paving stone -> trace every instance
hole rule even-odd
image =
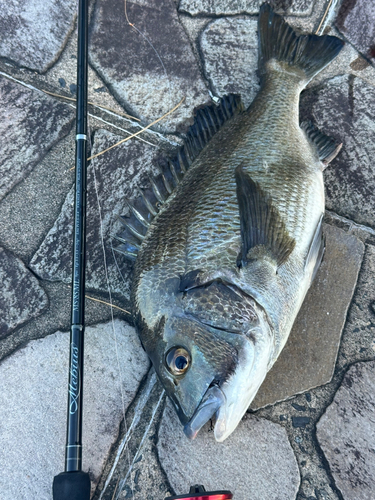
[[[0,199],[6,194],[18,183],[26,177],[34,167],[54,144],[68,134],[74,118],[74,110],[64,103],[59,102],[48,96],[20,85],[0,75],[0,135],[2,139],[0,147],[0,167],[1,171],[0,182]]]
[[[124,215],[127,211],[125,199],[130,199],[136,196],[135,191],[136,187],[141,186],[147,170],[151,170],[151,161],[155,152],[155,148],[136,139],[133,139],[96,158],[88,169],[87,232],[87,257],[86,284],[87,288],[107,292],[102,245],[101,240],[100,219],[96,191],[97,187],[101,209],[102,227],[104,240],[109,282],[112,292],[121,293],[124,297],[129,297],[129,289],[131,266],[125,258],[118,254],[114,255],[111,249],[111,234],[117,234],[116,226],[111,230],[117,215]],[[71,259],[73,235],[73,210],[74,190],[72,187],[64,203],[60,214],[38,250],[34,255],[30,263],[31,269],[43,279],[55,281],[60,280],[70,284],[71,278]],[[95,134],[93,149],[93,154],[101,151],[118,142],[123,138],[102,130]],[[93,166],[95,167],[95,180]],[[118,263],[118,268],[115,259]]]
[[[117,448],[114,452],[116,467],[107,471],[98,486],[102,500],[124,499],[141,500],[162,500],[171,495],[171,489],[159,464],[156,451],[155,441],[165,404],[165,392],[152,367],[142,384],[142,388],[138,393],[127,416],[127,429],[132,429],[130,436],[122,429],[122,434],[119,438]]]
[[[124,2],[120,0],[100,0],[96,6],[89,51],[91,63],[122,105],[133,114],[145,121],[150,122],[160,117],[175,106],[185,96],[185,101],[175,113],[163,121],[159,128],[170,132],[187,125],[186,120],[192,119],[194,107],[210,101],[208,92],[198,70],[198,66],[185,32],[178,20],[175,3],[171,0],[163,0],[156,3],[149,0],[143,0],[141,4],[126,2],[128,19],[135,27],[129,26],[125,17]]]
[[[265,2],[262,0],[236,0],[228,2],[227,0],[180,0],[179,7],[179,11],[185,13],[192,15],[233,15],[246,13],[247,14],[258,14],[260,6]],[[278,13],[286,15],[300,15],[305,16],[310,15],[315,2],[310,0],[270,0],[269,2]]]
[[[374,356],[375,346],[375,311],[372,306],[375,298],[374,287],[375,265],[375,246],[371,245],[366,245],[366,249],[355,293],[349,311],[342,339],[346,341],[341,344],[338,360],[338,365],[339,369],[346,369],[349,362],[367,360]]]
[[[8,0],[2,3],[0,14],[0,31],[2,35],[0,42],[0,56],[8,58],[20,65],[42,72],[46,71],[56,60],[60,54],[74,25],[77,6],[74,0],[61,1],[57,0],[46,2],[42,0]]]
[[[317,424],[317,437],[329,464],[333,477],[345,500],[367,500],[374,497],[375,487],[375,361],[355,363],[348,371],[330,406]]]
[[[301,118],[311,118],[325,133],[344,143],[341,152],[325,171],[326,203],[327,208],[358,223],[374,227],[375,185],[375,179],[373,173],[373,159],[375,155],[375,126],[373,118],[375,114],[375,88],[354,75],[337,76],[320,86],[306,91],[301,100]]]
[[[48,303],[48,298],[44,291],[40,286],[38,281],[19,259],[4,249],[0,247],[0,309],[1,313],[0,318],[0,338],[7,336],[13,329],[31,319],[39,316],[46,307]]]
[[[194,441],[188,440],[184,434],[180,423],[172,405],[168,402],[160,426],[157,448],[159,458],[170,483],[177,495],[186,494],[191,484],[203,484],[207,490],[231,490],[236,500],[272,500],[276,498],[280,500],[295,499],[300,481],[298,466],[284,428],[265,419],[247,416],[241,422],[232,435],[223,443],[217,443],[207,424],[203,427]]]
[[[336,20],[336,25],[341,32],[354,47],[369,60],[375,63],[375,0],[345,0],[342,4]]]
[[[53,282],[43,281],[43,288],[48,297],[48,308],[44,309],[42,314],[22,325],[13,335],[9,335],[5,338],[1,339],[0,346],[0,361],[11,354],[31,340],[43,338],[55,332],[56,329],[63,330],[69,329],[70,325],[71,303],[71,287],[61,282]],[[126,321],[130,317],[115,307],[116,305],[123,306],[122,301],[118,300],[112,300],[114,307],[113,312],[108,305],[92,300],[94,294],[91,292],[85,302],[85,324],[91,325],[110,320],[112,316],[117,317]]]
[[[259,89],[259,79],[256,74],[258,59],[257,20],[246,18],[225,18],[212,21],[207,25],[200,38],[200,47],[203,58],[205,72],[215,94],[220,96],[230,93],[240,94],[246,107],[251,103]]]
[[[70,165],[74,165],[75,143],[75,130],[72,129],[70,133],[51,148],[41,161],[39,161],[28,175],[26,181],[18,183],[0,202],[0,244],[14,253],[27,264],[40,245],[59,214],[63,203],[74,181],[74,171],[70,171]]]
[[[254,409],[286,399],[294,395],[329,382],[333,374],[342,331],[344,327],[347,313],[356,285],[364,251],[364,244],[353,235],[349,235],[336,227],[325,225],[324,230],[326,241],[326,250],[323,261],[312,286],[309,291],[297,317],[286,345],[275,364],[268,374],[250,408]]]
[[[2,383],[0,394],[0,417],[1,427],[0,440],[2,452],[0,458],[0,485],[2,498],[20,500],[36,498],[41,499],[51,499],[53,476],[63,470],[64,464],[69,333],[59,331],[45,338],[32,341],[0,364],[0,376]],[[98,481],[111,447],[117,438],[123,413],[120,379],[122,383],[125,410],[133,399],[141,381],[148,369],[149,363],[133,328],[121,321],[115,319],[116,346],[111,322],[87,328],[85,338],[84,406],[83,425],[83,470],[89,470],[94,488]],[[118,354],[121,374],[118,369],[116,350]]]

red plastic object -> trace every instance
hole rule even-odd
[[[165,500],[230,500],[233,498],[233,494],[229,491],[222,491],[206,492],[202,485],[196,485],[195,487],[191,487],[189,493],[185,495],[174,496],[165,498]]]
[[[230,500],[234,497],[233,496],[229,491],[219,491],[215,492],[206,492],[202,494],[196,494],[192,495],[190,494],[171,497],[168,497],[164,500]]]

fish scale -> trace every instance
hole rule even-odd
[[[224,97],[218,105],[199,110],[183,147],[159,177],[153,180],[153,189],[144,205],[136,200],[131,212],[133,218],[126,222],[129,231],[119,236],[124,246],[119,249],[132,258],[137,253],[134,269],[131,298],[135,324],[142,342],[168,395],[172,400],[187,436],[193,438],[205,422],[216,413],[215,437],[219,442],[225,440],[236,427],[286,342],[296,316],[320,264],[323,254],[322,218],[324,211],[323,170],[340,148],[311,123],[299,124],[299,95],[308,82],[338,54],[344,44],[337,37],[298,34],[265,3],[259,14],[259,57],[260,91],[247,111],[243,111],[239,101],[234,96]],[[137,230],[144,220],[149,221],[147,232]]]
[[[288,209],[294,210],[290,204],[286,204],[283,208],[283,201],[290,199],[290,192],[301,199],[306,195],[306,189],[300,189],[298,184],[308,182],[305,177],[305,173],[301,167],[305,163],[301,158],[300,165],[296,165],[295,174],[299,174],[298,179],[296,177],[294,185],[290,183],[291,172],[289,163],[285,161],[285,156],[280,149],[280,144],[289,147],[289,141],[299,143],[293,137],[286,141],[285,134],[279,138],[283,140],[277,141],[278,137],[276,136],[273,142],[277,148],[271,146],[266,142],[260,146],[252,156],[248,151],[248,144],[260,143],[263,133],[263,123],[256,125],[260,133],[251,129],[251,121],[247,125],[250,129],[246,136],[242,141],[245,145],[242,153],[241,148],[235,145],[237,157],[246,157],[247,170],[254,179],[259,181],[271,195],[275,195],[276,204],[279,199],[279,208],[286,216],[290,218],[290,213]],[[216,184],[211,187],[212,192],[217,191],[217,196],[219,200],[222,196],[222,191],[228,187],[235,193],[234,171],[235,165],[231,159],[227,168],[218,172],[215,180]],[[284,116],[295,104],[295,97],[293,94],[291,104],[284,100],[282,109],[279,105],[272,114],[279,113],[281,108]],[[209,211],[210,205],[209,200],[210,194],[202,198],[201,206],[206,205],[204,217],[209,216]],[[315,171],[311,168],[313,176],[321,173],[321,165],[316,157],[315,166]],[[300,129],[298,131],[300,138],[299,142],[306,142],[301,146],[308,147],[306,138]],[[235,201],[230,208],[234,211],[228,217],[239,216]],[[253,121],[256,123],[259,119],[257,111],[253,109],[250,114],[254,116]],[[269,166],[269,172],[265,175],[263,163],[266,160]],[[281,99],[284,95],[274,94],[276,99]],[[220,186],[218,183],[220,175],[224,175]],[[209,149],[215,151],[215,145],[212,145]],[[256,168],[260,162],[262,166]],[[293,231],[294,227],[290,227],[289,229]],[[197,234],[199,239],[199,228]],[[286,163],[287,169],[284,168]],[[261,101],[260,105],[264,105]],[[278,152],[278,156],[274,155]],[[207,163],[205,167],[207,170]]]

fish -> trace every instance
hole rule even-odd
[[[218,442],[224,441],[236,428],[288,339],[293,323],[319,267],[324,253],[322,223],[325,205],[323,171],[338,153],[342,145],[323,133],[311,122],[299,123],[299,97],[308,82],[337,56],[344,44],[338,37],[299,34],[266,3],[260,7],[258,26],[260,91],[246,111],[237,95],[224,96],[218,103],[199,108],[182,146],[174,157],[166,160],[159,174],[150,178],[150,187],[140,192],[134,201],[127,201],[130,216],[120,218],[124,227],[117,237],[121,244],[116,249],[134,262],[131,295],[132,312],[137,332],[161,382],[176,411],[187,437],[193,440],[206,421],[215,418],[214,435]]]

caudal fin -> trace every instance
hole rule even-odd
[[[338,38],[333,36],[302,35],[298,36],[282,17],[274,13],[269,4],[263,4],[260,9],[258,28],[259,60],[259,68],[262,79],[267,72],[267,62],[273,59],[277,61],[286,63],[290,68],[295,68],[303,71],[306,76],[306,83],[310,80],[336,57],[345,43]]]

